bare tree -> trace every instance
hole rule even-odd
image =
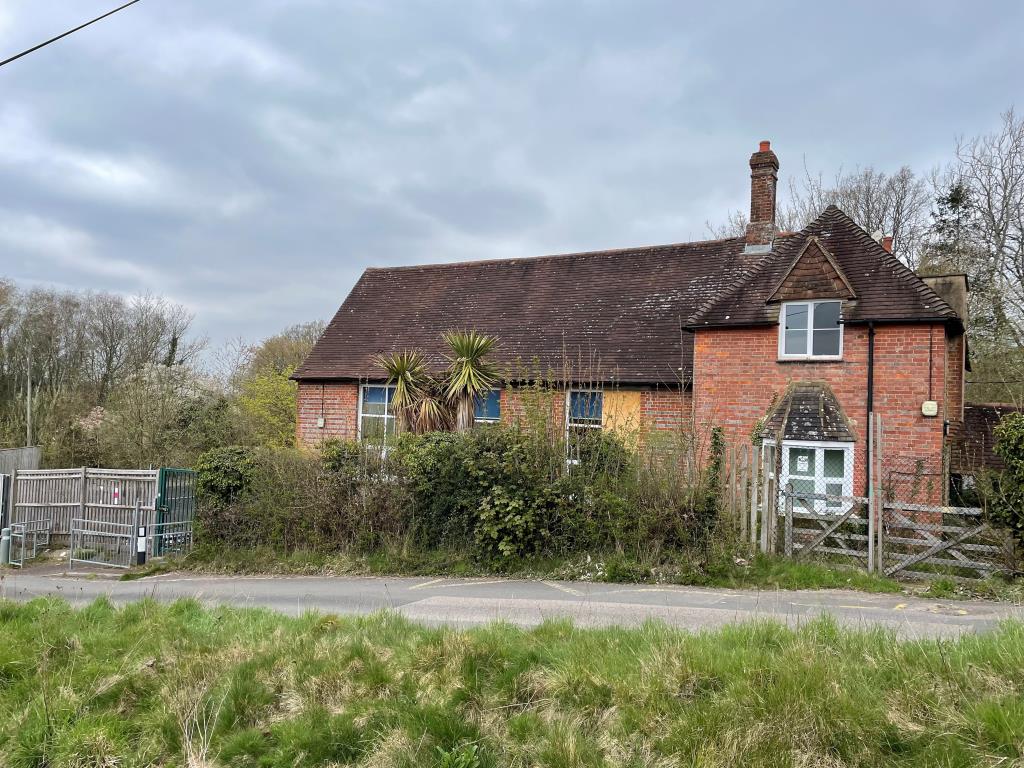
[[[830,205],[837,205],[869,233],[893,236],[893,253],[912,269],[919,265],[921,249],[930,228],[931,190],[926,179],[918,176],[906,165],[891,175],[868,166],[848,173],[838,171],[831,183],[826,183],[822,174],[813,175],[806,167],[800,180],[791,178],[788,185],[788,200],[779,210],[778,225],[781,230],[799,231]]]
[[[837,205],[869,233],[891,235],[893,239],[894,254],[912,268],[918,267],[930,224],[931,190],[927,180],[918,176],[906,165],[890,175],[869,166],[851,173],[837,172],[833,180],[827,184],[822,173],[812,174],[805,165],[802,176],[789,179],[787,199],[780,199],[776,224],[778,231],[799,231],[821,214],[829,205]],[[737,237],[745,234],[748,218],[744,212],[737,210],[728,214],[724,224],[706,223],[706,227],[713,238]]]
[[[986,261],[978,265],[978,269],[989,274],[994,283],[992,296],[1006,345],[1015,348],[1024,347],[1024,119],[1018,118],[1012,108],[1001,115],[1001,125],[996,131],[958,143],[954,173],[967,194],[972,216],[972,233],[978,237]]]
[[[709,221],[705,221],[705,226],[712,239],[723,239],[744,236],[749,220],[749,216],[740,210],[735,210],[728,213],[724,223],[715,224]]]
[[[20,292],[10,281],[0,281],[0,441],[19,444],[24,434],[27,381],[33,382],[32,416],[41,440],[60,440],[64,431],[97,405],[103,405],[120,380],[150,365],[170,366],[194,361],[204,342],[189,335],[191,316],[184,308],[160,297],[142,296],[129,299],[110,293],[71,292],[40,288]]]

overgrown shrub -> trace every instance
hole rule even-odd
[[[200,498],[208,503],[230,503],[251,483],[256,471],[253,449],[237,446],[228,446],[210,450],[200,455],[196,463],[197,479],[197,492]]]
[[[238,549],[269,547],[285,553],[300,550],[328,552],[350,547],[370,549],[394,544],[408,534],[412,507],[404,479],[391,466],[386,472],[377,464],[345,461],[355,456],[349,446],[339,445],[323,456],[295,449],[263,449],[254,452],[238,448],[222,449],[203,456],[198,467],[200,488],[218,488],[218,494],[204,490],[200,495],[199,514],[200,544]],[[358,455],[366,454],[357,446]]]
[[[995,440],[994,451],[1004,462],[1005,468],[995,484],[993,511],[1001,523],[1011,529],[1020,545],[1024,545],[1024,413],[1012,413],[1004,416],[994,430]]]
[[[484,561],[614,550],[642,556],[663,547],[687,547],[704,541],[713,523],[716,509],[713,474],[682,471],[688,455],[661,442],[656,450],[637,440],[632,447],[614,433],[594,430],[579,437],[568,463],[565,439],[552,439],[552,433],[513,425],[481,427],[468,432],[399,436],[384,458],[356,442],[327,442],[319,451],[222,449],[205,454],[199,464],[201,494],[200,529],[204,543],[229,548],[271,547],[283,552],[302,550],[326,552],[400,546],[470,550]]]

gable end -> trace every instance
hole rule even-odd
[[[792,263],[765,303],[771,303],[815,299],[856,299],[856,294],[842,270],[832,255],[817,236],[813,236],[808,238]]]

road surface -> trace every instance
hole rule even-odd
[[[809,591],[772,591],[709,589],[689,587],[495,579],[205,576],[191,573],[171,573],[122,583],[103,574],[66,574],[33,569],[4,572],[0,579],[0,597],[22,600],[56,594],[76,604],[85,604],[105,595],[116,604],[151,597],[164,602],[193,597],[205,603],[267,608],[294,615],[310,610],[340,614],[366,614],[386,609],[423,623],[471,626],[501,619],[527,628],[551,618],[571,618],[578,626],[635,626],[653,618],[687,630],[707,629],[746,620],[775,619],[794,626],[823,614],[831,614],[843,625],[854,627],[880,626],[894,630],[904,637],[949,637],[989,629],[1005,618],[1024,619],[1024,608],[1004,603],[977,601],[941,601],[898,595],[881,595],[839,590]]]

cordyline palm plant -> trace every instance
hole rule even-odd
[[[485,359],[497,343],[497,338],[473,331],[448,331],[442,335],[451,352],[444,391],[445,398],[454,410],[456,431],[467,431],[473,426],[475,402],[492,388],[498,378],[496,368]]]
[[[438,420],[434,410],[438,400],[432,391],[433,382],[429,375],[423,355],[416,351],[403,351],[385,355],[378,355],[377,362],[388,373],[388,383],[395,386],[390,405],[395,417],[396,432],[416,431],[421,419],[430,427]]]

